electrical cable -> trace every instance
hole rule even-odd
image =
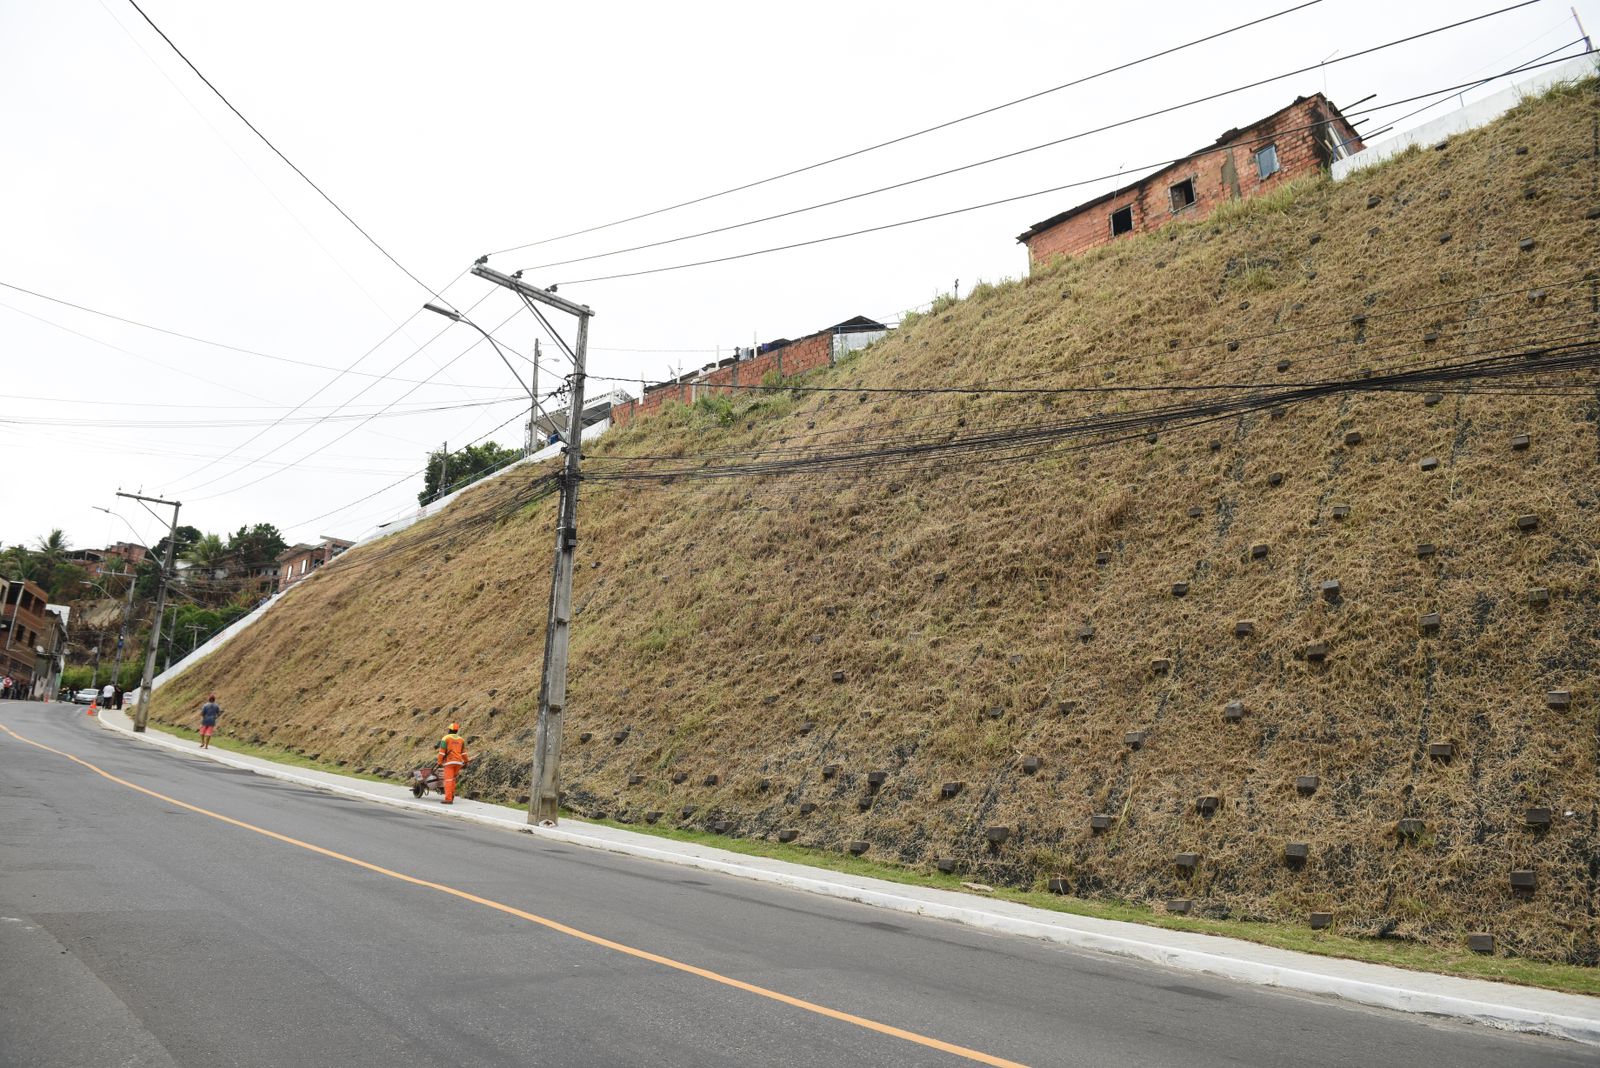
[[[1274,82],[1281,82],[1287,78],[1294,77],[1330,64],[1336,64],[1365,56],[1400,45],[1407,45],[1412,42],[1451,30],[1496,16],[1514,11],[1539,1],[1537,0],[1521,0],[1517,3],[1483,14],[1478,14],[1473,18],[1465,19],[1421,32],[1392,40],[1381,45],[1376,45],[1342,56],[1337,59],[1331,59],[1324,64],[1317,64],[1288,72],[1241,85],[1231,88],[1184,101],[1139,115],[1103,125],[1069,134],[1065,137],[1057,137],[1051,141],[1044,142],[1010,152],[969,163],[922,176],[892,185],[884,185],[878,189],[870,190],[834,200],[827,201],[805,208],[800,208],[771,217],[771,219],[778,219],[789,214],[796,214],[816,208],[821,208],[861,197],[868,197],[874,193],[892,189],[900,189],[906,185],[918,184],[917,182],[929,181],[935,177],[942,177],[971,169],[976,168],[1023,155],[1030,152],[1037,152],[1041,149],[1046,149],[1080,139],[1120,128],[1152,118],[1168,115],[1183,109],[1219,99],[1256,88]],[[726,256],[683,264],[667,265],[667,267],[656,267],[646,270],[636,270],[632,272],[613,273],[613,275],[599,275],[593,278],[570,278],[566,280],[558,281],[557,285],[581,285],[590,281],[610,281],[616,278],[632,278],[653,273],[669,272],[669,270],[682,270],[688,267],[703,267],[708,264],[718,264],[736,259],[745,259],[750,256],[758,256],[776,251],[787,251],[787,249],[802,248],[809,245],[819,245],[822,241],[833,240],[839,240],[844,237],[858,237],[864,233],[874,233],[880,230],[892,229],[898,225],[909,225],[913,222],[926,222],[951,216],[955,214],[961,214],[965,211],[976,211],[980,208],[991,208],[1031,197],[1041,197],[1047,193],[1060,192],[1065,189],[1071,189],[1077,185],[1085,185],[1095,181],[1106,181],[1106,176],[1102,176],[1080,182],[1069,182],[1063,185],[1054,185],[1051,189],[1039,190],[1033,193],[1025,193],[1019,197],[1007,197],[1002,200],[994,200],[954,211],[947,211],[929,216],[923,216],[894,224],[880,225],[847,233],[841,233],[833,237],[807,241],[798,241],[789,245],[776,246],[776,248],[758,249],[749,253],[742,253],[735,256]],[[596,259],[601,256],[612,256],[633,249],[619,249],[613,253],[601,253],[593,257],[580,257],[571,261],[557,261],[557,265],[561,262],[578,262],[582,259]],[[664,241],[658,241],[659,245],[668,245],[676,240],[690,240],[690,237],[702,237],[702,235],[688,235],[688,237],[674,238]],[[767,219],[756,219],[745,224],[736,224],[724,229],[738,229],[738,225],[753,225],[757,222],[763,222]],[[653,245],[641,245],[634,248],[653,248]],[[1116,173],[1121,174],[1131,173],[1131,168]],[[538,267],[523,267],[523,270],[538,270]],[[703,233],[717,233],[721,230],[707,230]],[[1216,149],[1206,149],[1196,155]],[[1179,157],[1180,161],[1190,157]]]
[[[568,233],[505,248],[487,254],[495,256],[605,229],[654,216],[767,184],[853,158],[981,117],[1159,59],[1299,11],[1316,4],[1319,0],[1310,1],[1114,66],[1072,80],[1065,83],[855,150],[777,174],[645,212]]]
[[[253,419],[153,419],[99,418],[94,421],[97,427],[113,429],[218,429],[267,426],[334,423],[381,418],[392,419],[420,415],[496,406],[508,403],[526,403],[525,397],[510,396],[493,400],[465,402],[396,411],[385,408],[371,413],[357,412],[318,414],[299,418]],[[24,416],[0,415],[0,424],[24,426],[76,427],[83,421],[79,418],[64,418],[49,416]]]
[[[719,383],[705,388],[719,392],[850,394],[862,393],[907,394],[1049,394],[1061,392],[1117,392],[1121,388],[1064,387],[1005,388],[989,383],[955,386],[866,387],[862,386],[812,386],[780,382],[776,383]],[[1272,339],[1309,331],[1323,332],[1350,325],[1352,316],[1334,320],[1323,320],[1251,334],[1247,334],[1103,361],[1074,364],[1073,371],[1114,367],[1134,360],[1170,357],[1256,340]],[[1586,274],[1560,280],[1444,301],[1386,309],[1361,309],[1361,321],[1394,317],[1486,300],[1525,295],[1532,289],[1561,289],[1588,283],[1591,279]],[[592,374],[587,376],[590,380],[645,385],[652,391],[679,383]],[[1312,349],[1338,343],[1334,341],[1320,341]],[[1226,365],[1213,361],[1209,367]],[[1289,353],[1308,351],[1300,348]]]
[[[522,267],[526,273],[671,245],[795,216],[904,188],[1034,152],[1125,124],[1119,123],[1081,134],[1076,134],[1000,155],[823,201],[734,223],[602,252]],[[1072,184],[1081,187],[1143,171],[1156,171],[1210,155],[1232,151],[1237,145],[1210,147],[1162,162],[1119,169],[1115,172],[1081,180]],[[1463,90],[1477,87],[1499,78],[1522,72],[1555,52],[1551,52],[1518,67],[1477,81],[1430,91],[1420,96],[1438,93],[1454,94]],[[1271,137],[1263,138],[1263,143],[1285,134],[1320,128],[1329,124],[1326,120],[1299,127],[1274,130]],[[1350,111],[1346,117],[1360,116],[1422,97],[1418,96],[1361,111]],[[1392,121],[1397,124],[1411,115]],[[1554,51],[1565,50],[1570,44]],[[1351,58],[1365,53],[1355,53]]]
[[[1039,197],[1133,173],[1136,168],[1129,168],[1118,172],[929,214],[809,239],[721,256],[657,267],[580,278],[560,280],[557,285],[575,285],[653,275],[718,264],[828,243],[942,219]],[[1574,56],[1552,62],[1566,62]],[[1388,129],[1370,135],[1377,136]],[[1584,54],[1595,54],[1595,50]]]
[[[1562,370],[1593,370],[1600,367],[1600,348],[1592,340],[1555,349],[1546,348],[1383,375],[1361,376],[1312,384],[1259,390],[1251,394],[1206,403],[1169,405],[1106,417],[1088,417],[1061,423],[1039,424],[1022,431],[1006,430],[926,442],[767,462],[606,473],[586,473],[585,479],[599,481],[645,480],[649,481],[783,475],[844,468],[875,469],[955,452],[993,462],[1034,446],[1108,434],[1119,435],[1156,433],[1170,426],[1182,426],[1344,394],[1388,391],[1404,386],[1425,386],[1516,378]]]
[[[448,329],[448,322],[419,346],[415,347],[410,353],[388,369],[390,373],[397,370],[439,339]],[[269,449],[264,455],[269,457],[313,430],[316,424],[312,424],[299,432]],[[436,367],[434,372],[410,387],[402,396],[390,404],[397,403],[399,399],[409,396],[424,385],[430,384],[435,376],[443,372],[447,364],[442,367]],[[276,427],[270,425],[236,445],[225,457],[263,437]],[[341,376],[336,374],[332,379],[320,386],[309,395],[302,404],[308,404],[336,383]],[[188,493],[213,484],[227,475],[220,475],[202,482],[189,484],[180,491]],[[382,345],[397,334],[404,325],[408,324],[422,312],[420,308],[413,311],[402,324],[389,333],[378,345]],[[363,396],[377,384],[378,380],[374,379],[344,401],[346,405]],[[181,483],[203,472],[213,465],[214,461],[203,465],[176,480]],[[468,308],[469,313],[489,297],[487,292]],[[355,361],[358,363],[372,353],[379,346],[374,346]],[[293,414],[298,408],[286,414]],[[457,276],[457,280],[466,273]]]
[[[271,361],[320,370],[333,371],[352,376],[385,379],[414,385],[417,380],[386,376],[348,368],[342,369],[333,365],[317,363],[254,350],[177,331],[128,318],[0,280],[0,286],[45,301],[117,322],[192,342]],[[453,383],[439,383],[457,388],[499,388],[494,386]],[[36,316],[41,322],[64,329],[69,329],[60,324]],[[86,339],[109,345],[88,335],[78,334]],[[452,283],[466,273],[462,272]]]
[[[398,403],[419,389],[421,385],[412,387],[393,400],[383,409],[366,417],[349,429],[331,440],[314,448],[289,465],[291,467],[327,448],[360,429],[388,407]],[[237,486],[198,498],[201,501],[215,499],[221,496],[225,496],[253,486],[280,473],[289,468],[280,468],[279,470],[268,472],[255,479]],[[485,340],[482,336],[476,336],[468,346],[437,369],[434,374],[442,373]],[[283,443],[268,451],[268,455],[297,439],[310,431],[317,424],[313,424]],[[184,492],[191,493],[196,489],[220,480],[215,478],[206,483],[202,483],[198,486],[191,486]],[[501,329],[517,312],[514,312],[494,328]],[[477,303],[471,306],[470,311],[494,292],[490,291],[482,296]],[[448,324],[427,343],[429,343],[441,336],[448,327]],[[423,384],[428,384],[426,378]],[[412,357],[408,356],[407,361]]]
[[[1503,331],[1501,343],[1460,353],[1461,357],[1479,359],[1502,354],[1512,348],[1522,351],[1531,345],[1553,348],[1581,341],[1593,341],[1600,333],[1600,323],[1594,315],[1584,314],[1581,318],[1584,329],[1535,339],[1521,330],[1511,342],[1505,342]],[[731,449],[695,454],[692,459],[723,459],[731,457],[798,456],[823,454],[834,445],[809,443],[804,445],[745,450]],[[687,458],[680,455],[651,456],[628,453],[597,453],[585,456],[592,472],[595,464],[641,461],[678,461]],[[887,438],[862,439],[862,443],[880,446],[914,444],[919,442],[948,440],[951,432],[944,430]],[[1037,415],[1022,422],[995,425],[993,412],[986,412],[983,419],[991,428],[1013,433],[1026,432],[1039,423]],[[1325,379],[1253,384],[1255,389],[1315,389],[1327,383]],[[1362,371],[1375,373],[1385,366],[1368,360]],[[841,429],[841,433],[861,433],[869,427],[858,426]],[[1409,339],[1406,355],[1415,353],[1417,345],[1416,339]],[[948,418],[957,413],[933,412],[933,418]],[[1263,365],[1270,362],[1275,353],[1268,353],[1260,357]],[[1402,366],[1387,369],[1392,374],[1409,369]],[[1560,316],[1552,318],[1570,322],[1574,316]],[[1541,387],[1533,392],[1549,392],[1548,387]],[[1363,351],[1359,355],[1370,358],[1371,352]],[[1407,387],[1396,386],[1393,390],[1400,391]],[[970,413],[962,412],[963,418],[970,417]]]
[[[424,283],[375,239],[297,165],[292,161],[246,117],[232,103],[149,16],[135,0],[127,0],[132,7],[218,99],[276,155],[298,175],[376,249],[409,278],[436,299],[443,301],[443,297]]]

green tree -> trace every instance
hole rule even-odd
[[[179,525],[176,529],[176,543],[175,558],[183,558],[189,548],[202,536],[202,532],[193,526],[185,525]],[[151,555],[158,563],[164,561],[168,542],[172,540],[170,535],[164,535],[156,544]]]
[[[36,555],[24,545],[12,545],[0,552],[0,575],[11,580],[34,579],[39,571],[40,565]]]
[[[424,488],[418,495],[418,503],[425,504],[444,494],[460,489],[505,466],[522,456],[521,449],[503,448],[491,441],[449,453],[445,474],[449,481],[441,491],[440,483],[443,450],[435,450],[429,453]]]
[[[67,603],[78,599],[84,595],[85,587],[81,584],[87,580],[88,572],[79,565],[69,562],[63,562],[52,569],[50,584],[47,588],[51,602],[60,603]]]
[[[259,523],[248,527],[242,526],[228,539],[227,548],[230,552],[239,552],[247,564],[262,564],[272,562],[288,546],[277,526],[269,523]]]

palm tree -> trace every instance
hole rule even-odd
[[[62,529],[54,528],[46,535],[36,539],[37,551],[49,565],[54,565],[62,560],[70,548],[70,544]]]
[[[220,566],[228,554],[227,546],[219,535],[212,533],[207,533],[198,538],[184,553],[184,558],[190,563],[201,570],[213,570]]]
[[[36,548],[31,554],[34,562],[33,573],[29,577],[47,589],[53,589],[55,585],[56,573],[65,562],[70,544],[62,529],[56,527],[47,534],[36,539]]]

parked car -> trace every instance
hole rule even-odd
[[[92,688],[84,688],[74,692],[72,696],[73,703],[87,705],[93,703],[99,697],[99,690]]]

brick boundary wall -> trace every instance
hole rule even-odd
[[[749,391],[741,387],[759,385],[770,373],[782,378],[794,377],[831,364],[833,331],[827,330],[804,337],[780,348],[743,361],[734,362],[693,381],[666,384],[649,390],[641,399],[613,407],[611,417],[613,427],[624,427],[637,420],[658,414],[664,404],[670,400],[691,405],[699,396],[720,394],[733,395]]]

